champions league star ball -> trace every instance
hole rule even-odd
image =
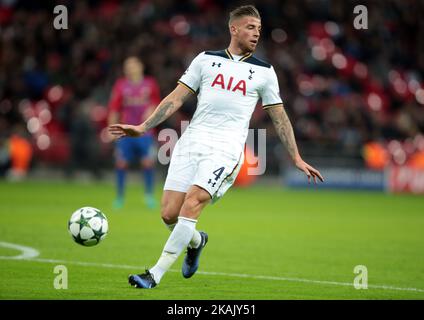
[[[108,222],[106,216],[99,210],[95,208],[91,207],[84,207],[75,211],[72,215],[68,223],[68,230],[72,237],[74,241],[81,245],[86,246],[93,246],[97,244],[105,238],[108,232]]]

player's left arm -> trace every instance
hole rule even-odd
[[[308,182],[310,182],[311,176],[316,184],[317,180],[315,179],[318,178],[322,183],[324,180],[320,172],[316,169],[304,161],[300,155],[298,149],[296,142],[293,128],[286,112],[284,108],[283,104],[279,104],[266,109],[265,109],[271,118],[277,133],[280,139],[286,147],[294,163],[298,169],[302,171],[306,174],[308,178]]]

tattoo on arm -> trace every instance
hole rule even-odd
[[[155,127],[171,116],[187,99],[190,95],[190,92],[186,92],[180,99],[182,99],[176,103],[172,100],[166,100],[159,104],[159,105],[150,116],[144,123],[145,129],[147,131]]]
[[[289,119],[286,112],[285,112],[284,108],[276,107],[272,107],[267,110],[272,120],[277,133],[280,139],[284,144],[293,160],[298,156],[298,150],[297,145],[295,139],[293,128]]]
[[[145,124],[146,131],[152,129],[165,120],[173,113],[174,105],[172,101],[164,101],[166,102],[160,104],[151,115],[145,122],[144,124]]]

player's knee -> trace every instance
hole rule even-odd
[[[172,224],[176,222],[177,222],[178,218],[179,210],[169,203],[162,203],[161,208],[161,217],[165,224]]]

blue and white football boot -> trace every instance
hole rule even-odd
[[[200,231],[201,239],[201,243],[198,248],[187,248],[187,252],[183,262],[182,269],[182,273],[185,278],[189,278],[194,275],[194,273],[198,270],[199,264],[200,255],[203,249],[207,243],[208,241],[208,236],[206,232]]]

